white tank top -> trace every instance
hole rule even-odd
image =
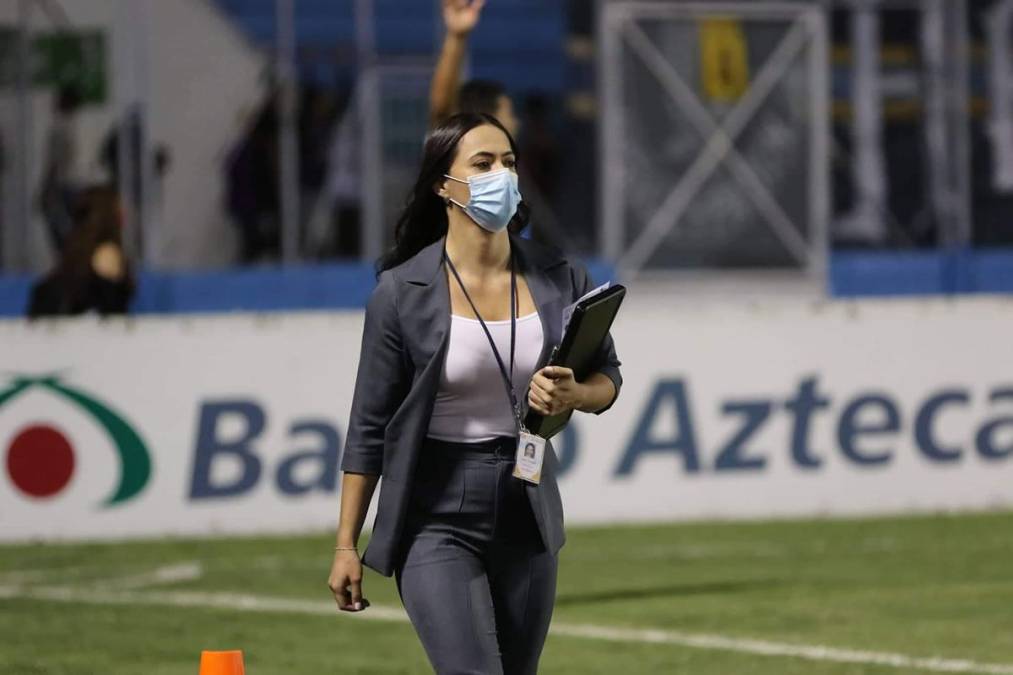
[[[438,439],[456,442],[474,442],[490,440],[498,436],[512,436],[516,434],[516,425],[501,373],[485,332],[477,319],[452,315],[448,348],[427,436]],[[516,338],[513,380],[518,403],[523,406],[529,381],[535,370],[543,345],[543,332],[538,312],[516,318]],[[506,368],[509,373],[511,321],[485,321]]]

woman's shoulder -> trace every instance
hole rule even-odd
[[[378,269],[375,285],[367,303],[367,312],[376,312],[384,310],[396,312],[399,294],[406,285],[400,282],[428,284],[432,280],[439,265],[442,249],[441,239],[426,246],[404,261]]]
[[[419,278],[425,278],[438,267],[442,257],[443,237],[433,242],[427,244],[406,259],[383,268],[378,277],[378,284],[384,282],[391,283],[395,280]]]
[[[583,287],[588,283],[589,275],[586,264],[580,256],[567,252],[555,245],[530,239],[518,239],[528,256],[537,267],[553,274],[566,273],[573,286],[579,289]]]
[[[553,244],[532,239],[518,237],[514,240],[521,248],[526,257],[535,265],[543,269],[548,269],[563,265],[567,266],[573,269],[582,269],[584,264],[578,256],[566,252],[559,247]]]
[[[517,238],[517,241],[525,256],[536,269],[565,296],[576,299],[594,287],[594,282],[583,259],[578,255],[566,252],[558,246],[530,239]]]

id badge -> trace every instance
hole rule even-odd
[[[519,436],[513,476],[535,484],[540,482],[546,439],[539,436],[522,431]]]

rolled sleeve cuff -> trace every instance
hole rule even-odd
[[[382,457],[378,457],[351,452],[346,451],[341,462],[341,469],[343,472],[378,475],[382,475]]]
[[[606,365],[598,371],[610,378],[615,387],[615,393],[611,401],[601,409],[594,411],[594,414],[599,415],[611,408],[617,399],[622,383],[622,378],[619,369],[614,366]]]

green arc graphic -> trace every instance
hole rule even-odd
[[[77,389],[61,384],[56,376],[38,377],[17,377],[9,388],[0,392],[0,407],[34,386],[40,386],[70,401],[85,411],[99,423],[111,438],[121,460],[121,475],[119,483],[112,495],[104,502],[104,506],[111,506],[136,496],[148,482],[151,472],[150,454],[144,442],[133,428],[118,414],[107,405]]]

